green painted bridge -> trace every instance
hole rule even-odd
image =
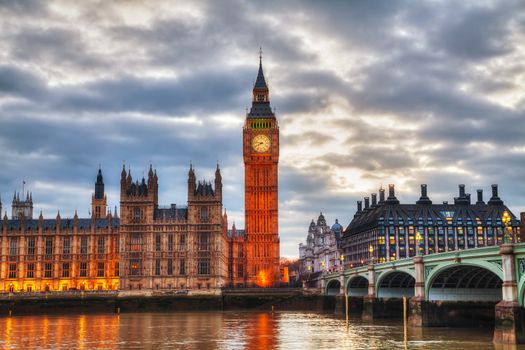
[[[406,297],[410,297],[410,324],[415,325],[432,325],[424,311],[434,302],[497,302],[495,309],[496,325],[494,339],[496,343],[525,343],[525,243],[519,243],[450,252],[420,256],[384,263],[368,265],[325,274],[320,277],[320,283],[326,295],[334,295],[355,297],[360,296],[364,297],[364,316],[367,303],[372,303],[378,299],[388,299]]]

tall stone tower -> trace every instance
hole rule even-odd
[[[17,220],[23,217],[26,219],[33,219],[33,207],[32,194],[27,190],[25,201],[23,197],[24,194],[22,190],[22,200],[19,193],[15,192],[13,197],[12,206],[12,219]]]
[[[95,191],[92,197],[92,217],[95,219],[101,219],[106,217],[106,210],[107,200],[106,196],[104,192],[104,185],[102,173],[100,168],[99,168],[95,185]]]
[[[260,57],[259,71],[253,90],[252,106],[250,111],[247,115],[243,129],[243,151],[245,170],[245,225],[247,240],[247,263],[246,272],[248,284],[263,287],[271,286],[279,282],[279,260],[280,254],[278,230],[278,169],[279,147],[279,132],[277,120],[270,106],[269,95],[269,90],[264,77],[262,65],[262,58]]]

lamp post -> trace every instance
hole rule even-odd
[[[340,259],[341,270],[343,271],[344,269],[344,255],[341,254]]]
[[[419,231],[417,231],[416,234],[416,255],[419,256],[420,254],[421,247],[420,246],[420,242],[422,241],[422,237]]]
[[[370,245],[369,248],[369,263],[372,264],[373,264],[373,252],[374,250],[372,245]]]
[[[505,210],[501,219],[502,222],[504,226],[504,243],[513,243],[513,238],[509,233],[509,224],[511,220],[509,213]]]

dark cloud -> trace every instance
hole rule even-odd
[[[395,182],[399,200],[410,203],[419,197],[419,183],[428,183],[432,199],[438,202],[454,198],[458,183],[465,183],[471,194],[483,187],[487,197],[491,182],[500,184],[502,198],[515,210],[525,210],[525,184],[520,177],[525,159],[525,97],[523,92],[525,23],[521,1],[477,2],[336,1],[332,2],[231,1],[176,4],[169,2],[81,2],[65,5],[33,1],[0,1],[0,147],[0,191],[4,199],[26,179],[46,217],[60,211],[70,217],[77,208],[86,215],[98,164],[102,166],[111,205],[118,204],[119,176],[123,161],[138,178],[152,162],[159,172],[160,202],[185,204],[187,167],[191,159],[200,178],[212,179],[217,159],[222,166],[226,207],[239,226],[243,226],[242,125],[245,106],[249,105],[258,62],[257,49],[262,45],[265,72],[281,129],[280,224],[283,255],[294,256],[299,242],[305,238],[309,221],[322,211],[331,223],[337,218],[346,227],[355,212],[355,201],[388,182]]]

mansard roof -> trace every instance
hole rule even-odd
[[[249,113],[248,114],[248,118],[275,118],[275,116],[270,106],[270,102],[253,102]]]
[[[246,234],[245,230],[243,229],[236,229],[235,232],[237,237],[244,237]],[[231,229],[227,231],[228,237],[230,237],[230,239],[233,235],[233,231]]]
[[[501,218],[504,211],[508,211],[512,221],[512,226],[518,226],[519,224],[514,214],[502,203],[497,205],[481,203],[471,204],[394,204],[384,203],[379,205],[375,208],[358,212],[345,231],[344,235],[354,234],[368,230],[381,225],[411,225],[415,226],[422,225],[444,225],[450,222],[455,225],[462,225],[470,222],[474,225],[501,225]]]
[[[155,210],[155,217],[156,219],[165,220],[187,220],[188,216],[188,211],[187,207],[178,207],[174,204],[173,204],[168,208],[162,208],[160,207]]]
[[[109,220],[106,218],[93,220],[90,218],[78,218],[78,229],[90,229],[93,223],[96,229],[107,229],[109,225]],[[43,230],[56,230],[57,219],[43,219],[42,224]],[[26,219],[24,225],[27,230],[37,230],[39,227],[39,219]],[[60,229],[63,230],[74,229],[74,219],[60,219]],[[17,219],[13,220],[8,220],[8,230],[20,230],[23,221]],[[112,218],[111,223],[113,229],[119,228],[120,224],[120,218]]]

